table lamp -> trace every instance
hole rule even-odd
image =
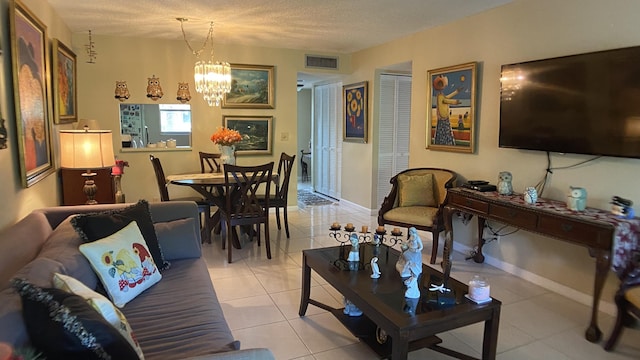
[[[93,179],[96,174],[92,172],[92,169],[107,168],[111,168],[115,163],[112,139],[112,132],[109,130],[60,130],[61,167],[71,169],[84,169],[87,171],[81,175],[86,179],[82,190],[88,198],[86,204],[96,204],[95,195],[97,191],[97,187]]]

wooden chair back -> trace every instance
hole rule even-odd
[[[286,201],[288,197],[288,192],[289,184],[293,166],[295,162],[295,155],[291,156],[283,152],[281,155],[279,163],[277,172],[281,180],[276,186],[275,198]]]
[[[153,166],[155,174],[160,195],[161,201],[170,201],[166,182],[166,178],[161,164],[160,159],[151,154],[150,156],[150,160]]]
[[[218,172],[218,173],[222,172],[222,167],[220,158],[221,154],[217,153],[213,153],[199,152],[199,156],[201,169],[201,173],[207,173],[205,172],[211,173]]]
[[[269,198],[259,196],[260,194],[269,193],[272,180],[272,176],[274,161],[266,164],[254,166],[242,166],[227,164],[224,165],[225,182],[225,208],[220,210],[227,226],[227,238],[228,262],[232,263],[231,248],[232,250],[231,237],[231,231],[234,226],[251,225],[257,225],[264,224],[265,232],[265,242],[267,257],[271,260],[271,253],[269,237]],[[260,233],[258,229],[258,246],[260,243]],[[263,186],[265,193],[261,190]]]

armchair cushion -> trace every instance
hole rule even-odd
[[[639,308],[640,308],[640,287],[636,286],[636,287],[630,289],[625,292],[625,299],[630,303]]]
[[[416,175],[401,174],[398,176],[399,196],[399,207],[416,206],[437,206],[438,202],[435,198],[433,188],[433,174],[429,173]]]
[[[406,206],[402,207],[397,207],[390,210],[384,214],[384,219],[390,222],[399,222],[411,224],[415,226],[422,226],[429,227],[433,226],[434,219],[438,211],[438,207],[416,206]]]

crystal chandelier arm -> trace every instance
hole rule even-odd
[[[180,21],[183,38],[188,47],[191,51],[197,57],[199,57],[203,50],[205,49],[207,42],[211,41],[212,51],[212,57],[213,55],[213,29],[214,23],[210,21],[210,27],[207,36],[202,45],[201,48],[196,51],[193,48],[187,39],[186,36],[183,26],[184,21],[188,21],[187,20],[186,18],[177,18],[178,21]]]

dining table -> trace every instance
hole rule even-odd
[[[225,208],[226,204],[225,191],[225,172],[214,172],[206,173],[198,172],[196,173],[188,173],[174,174],[166,176],[166,183],[171,184],[190,187],[200,194],[211,203],[215,205],[218,209],[211,214],[209,221],[210,229],[216,229],[217,232],[220,229],[221,219],[220,209]],[[232,245],[239,250],[242,247],[236,232],[234,230],[232,238]],[[276,173],[272,173],[271,180],[277,185],[279,182],[279,175]]]

